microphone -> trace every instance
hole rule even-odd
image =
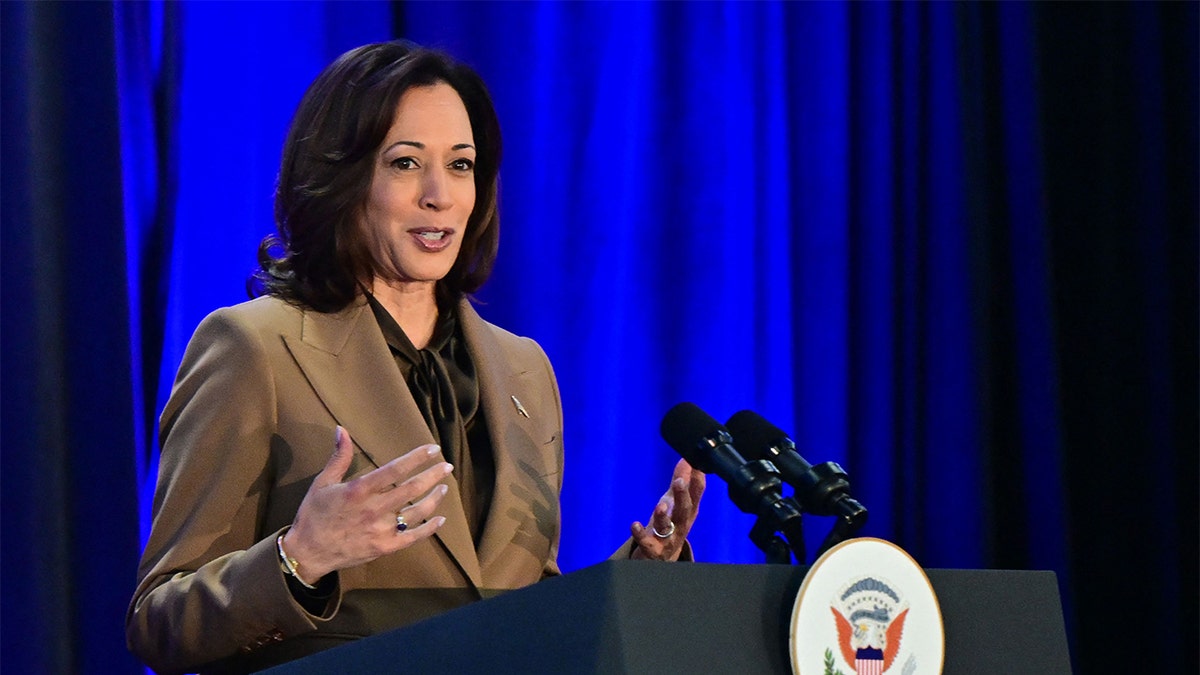
[[[665,441],[695,468],[707,473],[714,473],[727,480],[740,480],[736,475],[747,462],[732,445],[732,439],[727,429],[696,405],[685,401],[673,407],[665,414],[660,426],[660,432]]]
[[[779,473],[771,463],[760,459],[748,461],[733,447],[730,432],[718,422],[693,403],[685,402],[676,405],[667,412],[661,423],[660,432],[665,441],[696,469],[720,476],[727,484],[731,500],[742,511],[757,516],[770,529],[766,534],[783,531],[794,551],[799,550],[798,559],[803,559],[802,513],[798,505],[791,499],[782,497]]]
[[[806,513],[823,516],[838,516],[840,527],[851,532],[861,528],[866,521],[867,511],[863,505],[850,497],[848,475],[837,463],[829,462],[813,466],[796,451],[795,443],[781,430],[753,411],[743,410],[732,416],[727,423],[735,444],[750,459],[767,460],[777,467],[783,479],[795,489],[794,496]]]

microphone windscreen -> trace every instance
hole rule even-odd
[[[750,410],[742,410],[731,417],[727,422],[726,426],[734,440],[734,444],[742,455],[748,459],[772,459],[767,449],[780,441],[788,438],[787,434],[775,426],[760,415]]]
[[[705,472],[708,461],[699,451],[700,441],[725,429],[717,421],[692,402],[683,402],[672,407],[664,416],[660,426],[660,433],[664,440],[681,455],[694,467]]]

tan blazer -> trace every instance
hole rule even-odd
[[[339,573],[339,588],[326,618],[308,614],[290,595],[278,561],[275,538],[292,521],[313,477],[323,468],[332,451],[335,424],[347,428],[357,447],[350,475],[362,474],[432,439],[366,302],[360,301],[333,315],[307,311],[269,297],[216,311],[201,323],[189,344],[161,422],[162,450],[152,529],[139,569],[139,584],[126,618],[129,648],[151,666],[162,671],[246,671],[293,659],[349,640],[404,625],[503,590],[521,587],[558,572],[559,508],[563,457],[560,397],[550,363],[538,344],[484,322],[465,300],[459,306],[461,329],[478,373],[481,401],[495,454],[496,488],[478,551],[473,545],[454,479],[438,512],[448,520],[435,536],[398,553]]]

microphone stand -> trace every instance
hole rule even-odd
[[[865,525],[868,513],[866,508],[850,496],[848,474],[836,462],[827,462],[812,466],[801,481],[797,481],[795,498],[802,506],[804,512],[824,516],[835,516],[837,520],[816,554],[818,558],[833,546],[851,537]]]
[[[760,516],[750,531],[749,538],[764,552],[767,564],[782,564],[786,565],[793,564],[793,553],[784,538],[777,535],[770,525]],[[797,562],[803,562],[803,557],[797,557]]]
[[[833,546],[853,536],[862,526],[865,522],[867,509],[855,500],[846,496],[845,500],[858,508],[854,515],[840,516],[822,544],[817,553],[818,558]],[[861,516],[856,515],[861,512]]]
[[[738,468],[734,480],[728,481],[730,498],[739,509],[758,516],[755,526],[751,529],[750,538],[766,555],[769,563],[791,564],[791,554],[795,555],[797,563],[805,561],[805,545],[803,537],[802,512],[795,500],[782,497],[781,491],[782,483],[778,470],[773,464],[764,460],[755,460],[747,462]],[[782,538],[775,535],[781,531],[786,538],[786,545]]]

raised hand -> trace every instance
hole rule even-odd
[[[705,488],[705,474],[693,468],[682,458],[675,466],[670,487],[659,500],[649,520],[651,526],[647,527],[636,521],[631,526],[631,532],[635,545],[631,558],[676,561],[681,553],[689,531],[697,516],[699,503]]]
[[[299,508],[292,526],[285,535],[283,543],[288,555],[298,562],[298,572],[304,582],[313,584],[328,573],[362,564],[405,548],[433,534],[446,521],[443,516],[431,517],[448,490],[446,484],[438,484],[453,470],[450,464],[442,461],[420,471],[440,449],[435,445],[423,445],[368,473],[348,481],[342,481],[351,464],[353,445],[348,432],[338,425],[335,434],[335,448],[325,467],[314,479]]]

